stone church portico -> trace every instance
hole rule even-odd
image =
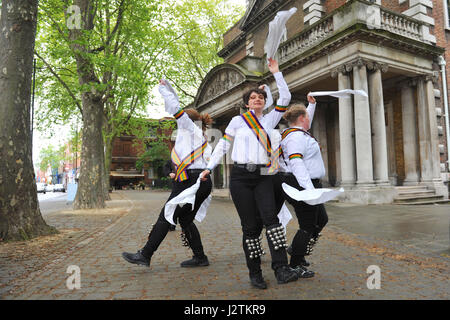
[[[422,27],[423,23],[375,4],[360,0],[353,0],[306,27],[290,37],[280,45],[276,58],[292,94],[292,102],[306,101],[307,92],[349,89],[359,89],[367,92],[368,98],[356,95],[349,98],[319,97],[311,132],[319,140],[327,173],[323,180],[325,186],[344,187],[345,193],[339,200],[358,203],[391,203],[398,195],[398,186],[422,186],[434,191],[436,195],[448,199],[448,187],[444,184],[441,174],[442,169],[439,137],[442,131],[437,122],[439,115],[436,103],[440,102],[437,87],[436,59],[445,51],[425,38]],[[250,88],[264,83],[269,85],[276,102],[277,90],[273,77],[268,70],[265,56],[258,57],[247,50],[247,55],[236,63],[225,63],[215,68],[207,75],[198,91],[194,106],[201,112],[208,112],[215,120],[214,126],[223,132],[231,118],[243,111],[242,95]],[[223,165],[217,167],[213,174],[215,188],[227,188],[231,160],[224,157]],[[226,46],[222,51],[232,57],[232,48]],[[280,123],[280,128],[284,127],[286,123]]]

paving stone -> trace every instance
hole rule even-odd
[[[316,274],[314,278],[278,285],[270,265],[270,253],[262,258],[262,270],[269,287],[266,291],[251,288],[241,244],[242,234],[240,223],[232,202],[228,200],[213,200],[207,216],[202,223],[197,223],[211,266],[189,269],[180,267],[180,262],[193,256],[189,249],[181,246],[179,227],[168,235],[152,258],[150,268],[129,264],[121,258],[122,251],[134,252],[143,246],[152,224],[156,221],[162,206],[168,196],[167,192],[115,191],[107,209],[80,213],[54,212],[45,215],[46,222],[63,230],[59,235],[24,243],[0,244],[0,299],[107,300],[111,299],[194,300],[250,300],[267,299],[274,300],[335,299],[370,300],[393,299],[431,299],[448,300],[450,296],[448,288],[450,252],[448,248],[448,206],[414,208],[402,206],[351,206],[344,204],[327,204],[329,223],[312,255],[307,258]],[[71,291],[66,288],[66,280],[71,275],[66,272],[69,265],[79,265],[81,273],[81,289]],[[367,289],[367,268],[372,265],[380,266],[381,274],[381,289]],[[294,236],[299,224],[294,221],[288,225],[287,234],[289,241]],[[263,245],[268,253],[267,241]]]

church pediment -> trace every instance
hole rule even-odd
[[[205,104],[227,93],[234,88],[239,86],[247,81],[258,81],[260,80],[258,76],[237,65],[231,64],[223,64],[218,66],[217,66],[211,70],[202,82],[197,94],[194,104],[195,108]]]

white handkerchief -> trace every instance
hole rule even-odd
[[[280,222],[285,229],[287,225],[292,218],[292,216],[289,210],[285,204],[284,202],[283,205],[278,215],[277,215]]]
[[[177,196],[168,201],[165,206],[164,216],[169,223],[176,225],[173,220],[173,216],[176,208],[179,204],[180,207],[186,204],[191,204],[193,209],[195,203],[196,193],[200,187],[201,179],[200,176],[194,185],[183,191]],[[202,204],[195,217],[196,220],[200,222],[203,220],[206,215],[207,209],[211,201],[211,194]]]
[[[209,206],[212,199],[212,195],[209,195],[203,202],[196,214],[195,218],[198,222],[202,222],[202,221],[206,216],[207,210]]]
[[[279,11],[276,15],[274,19],[269,23],[269,31],[264,48],[265,52],[267,55],[267,59],[274,58],[284,33],[286,32],[285,24],[289,19],[298,9],[294,7],[287,11]]]
[[[338,190],[323,188],[307,190],[300,191],[297,189],[283,182],[282,187],[284,191],[288,196],[297,201],[301,201],[305,202],[310,205],[315,205],[324,203],[331,200],[335,198],[344,192],[343,187]]]
[[[339,98],[349,98],[351,94],[356,95],[360,95],[366,97],[368,97],[367,93],[363,90],[362,90],[343,89],[345,90],[333,91],[321,91],[308,93],[312,96],[327,96],[327,95]]]
[[[177,94],[173,88],[170,82],[171,81],[169,81],[165,79],[161,79],[164,80],[169,91],[174,94],[175,97],[178,102],[179,102],[179,98]]]

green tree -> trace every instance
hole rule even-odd
[[[61,146],[60,148],[56,149],[51,145],[49,145],[49,146],[41,150],[39,155],[40,161],[39,167],[41,171],[46,171],[49,166],[52,169],[58,168],[61,164],[64,159],[64,151],[65,147]]]
[[[169,135],[175,128],[175,121],[154,121],[150,122],[146,121],[146,135],[142,136],[143,130],[136,130],[133,135],[135,135],[138,141],[144,141],[147,149],[139,155],[136,164],[136,169],[141,170],[150,167],[154,168],[158,173],[170,157],[171,151],[169,147],[171,136]]]
[[[145,108],[152,97],[149,93],[161,77],[172,79],[179,91],[183,105],[192,100],[196,87],[208,70],[220,61],[215,54],[220,46],[223,33],[243,12],[236,13],[229,5],[223,6],[228,10],[217,10],[216,5],[223,5],[224,1],[214,0],[210,1],[200,0],[185,1],[165,0],[144,1],[140,0],[76,0],[72,1],[44,0],[41,5],[38,42],[36,52],[41,70],[39,74],[38,94],[45,103],[38,112],[37,118],[41,128],[55,122],[66,122],[76,113],[81,114],[83,123],[82,138],[82,160],[79,187],[73,208],[92,208],[103,207],[108,194],[107,185],[113,140],[127,128],[134,119],[145,117]],[[204,71],[189,76],[193,66]]]

